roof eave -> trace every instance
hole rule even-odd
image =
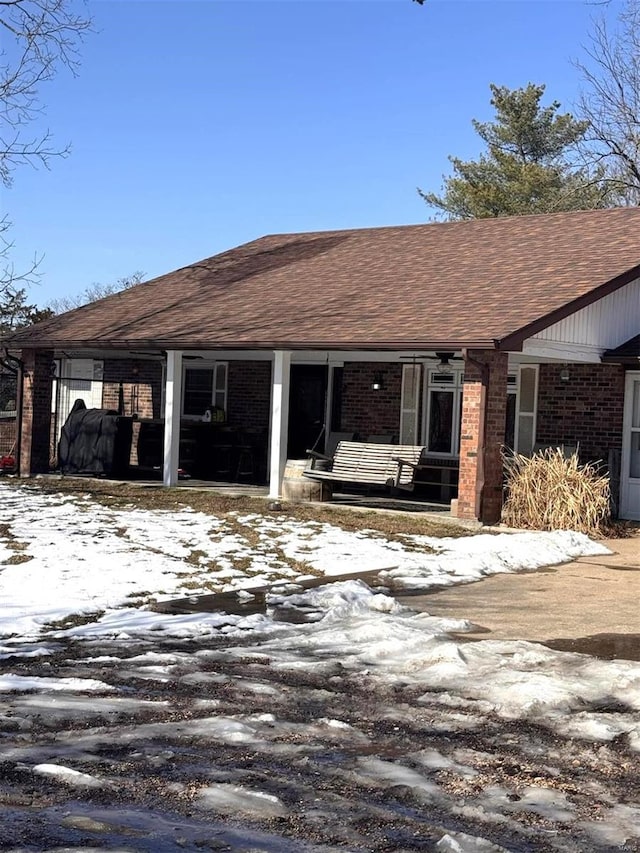
[[[61,350],[87,349],[140,350],[209,350],[213,351],[230,350],[289,350],[294,351],[325,350],[390,351],[427,349],[428,350],[458,351],[464,349],[498,349],[498,342],[494,339],[468,340],[461,339],[451,340],[399,340],[387,341],[337,340],[319,341],[261,340],[257,341],[233,340],[214,342],[204,340],[186,341],[166,339],[138,339],[114,341],[108,341],[97,339],[26,339],[11,340],[11,349],[38,349]]]

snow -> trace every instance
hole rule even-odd
[[[0,536],[0,642],[0,719],[7,732],[18,732],[2,759],[68,789],[109,788],[113,784],[100,758],[117,725],[117,742],[131,763],[146,762],[158,772],[175,764],[177,752],[153,746],[167,742],[182,753],[207,743],[269,756],[293,769],[287,796],[270,790],[268,772],[242,776],[232,767],[211,765],[190,784],[175,779],[168,788],[176,798],[190,798],[196,812],[241,821],[273,821],[293,814],[295,777],[316,754],[351,756],[344,766],[338,760],[332,777],[381,797],[412,796],[412,802],[447,808],[459,823],[444,827],[434,847],[440,853],[498,853],[510,849],[491,840],[495,826],[525,832],[532,815],[560,830],[582,833],[572,850],[581,850],[584,838],[614,848],[640,836],[640,805],[630,798],[621,803],[594,791],[600,811],[588,820],[565,791],[534,777],[514,791],[505,781],[481,782],[489,756],[450,741],[466,732],[495,731],[495,742],[505,743],[514,722],[538,727],[554,738],[607,750],[623,742],[628,755],[640,754],[640,664],[627,660],[605,661],[521,641],[463,640],[450,636],[473,630],[469,620],[434,617],[400,605],[390,592],[464,584],[492,574],[525,571],[608,552],[602,545],[574,532],[485,534],[443,539],[415,535],[391,540],[365,530],[353,534],[327,523],[299,523],[283,516],[237,515],[230,520],[184,509],[168,512],[104,507],[86,499],[0,485],[3,520],[11,534]],[[389,697],[376,723],[397,730],[413,727],[422,711],[430,737],[442,733],[440,746],[415,744],[400,757],[370,752],[376,727],[347,715],[339,702],[331,704],[333,685],[350,679],[374,698]],[[253,602],[255,587],[267,585],[265,613],[198,612],[174,615],[148,609],[153,601],[234,590],[240,604]],[[304,590],[300,578],[310,575],[335,576],[377,571],[386,588],[375,590],[355,577]],[[305,813],[321,827],[341,800],[322,799],[322,788]],[[61,676],[47,662],[65,648],[87,649]],[[167,684],[188,696],[188,714],[178,715],[169,699],[156,697]],[[441,775],[474,791],[457,797],[443,789]],[[547,776],[555,779],[561,759],[551,753],[544,757]],[[70,817],[79,825],[109,818],[97,812]],[[248,706],[243,714],[228,712],[229,696]],[[395,691],[412,695],[411,706],[392,701]],[[292,686],[301,672],[312,681],[304,687]],[[274,676],[268,683],[259,676],[262,669]],[[17,550],[26,561],[11,561]]]
[[[30,677],[7,673],[0,676],[0,692],[37,690],[83,692],[110,690],[110,685],[94,679],[66,678],[62,679],[56,678]]]
[[[286,813],[286,809],[278,797],[259,791],[254,791],[224,783],[201,788],[198,797],[198,805],[203,808],[224,814],[248,813],[265,818],[281,817]]]
[[[505,534],[443,539],[408,535],[406,545],[364,532],[350,533],[328,524],[302,523],[253,515],[237,517],[237,525],[248,534],[231,533],[223,520],[189,510],[169,512],[114,509],[60,495],[21,491],[0,484],[3,519],[28,562],[5,564],[11,555],[5,539],[0,598],[0,637],[36,638],[47,624],[79,616],[105,614],[105,624],[133,637],[143,630],[171,630],[176,637],[220,628],[226,631],[258,627],[255,623],[220,615],[206,619],[164,619],[137,615],[135,608],[122,612],[134,599],[166,599],[209,592],[237,590],[244,596],[249,589],[269,583],[298,580],[300,576],[284,559],[308,564],[313,572],[329,576],[351,572],[378,570],[393,588],[432,588],[476,580],[491,573],[526,570],[564,562],[577,556],[604,553],[606,549],[582,535],[570,532]]]
[[[82,773],[71,768],[60,765],[43,763],[36,765],[32,768],[34,773],[55,778],[66,784],[73,786],[86,787],[102,787],[104,783],[95,777],[88,774]]]

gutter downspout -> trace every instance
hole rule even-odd
[[[10,354],[6,346],[4,349],[4,356],[0,357],[0,363],[17,376],[17,400],[16,423],[16,450],[15,454],[16,462],[16,473],[20,476],[22,434],[23,394],[24,368],[24,364],[22,360]]]
[[[483,498],[484,493],[485,479],[484,468],[486,444],[487,392],[489,381],[489,366],[484,362],[479,361],[471,356],[468,349],[462,348],[463,359],[479,368],[481,376],[481,385],[482,389],[480,403],[483,412],[478,439],[479,450],[478,451],[478,456],[475,497],[475,515],[477,520],[482,521]]]

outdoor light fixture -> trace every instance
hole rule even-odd
[[[445,374],[449,374],[453,371],[453,367],[450,363],[450,359],[453,358],[454,352],[435,352],[436,355],[439,359],[439,363],[436,367],[437,373]]]
[[[560,370],[559,377],[562,382],[570,382],[570,372],[568,367],[569,366],[565,364]]]
[[[383,375],[381,372],[377,372],[374,374],[373,381],[371,387],[373,391],[379,391],[383,389]]]

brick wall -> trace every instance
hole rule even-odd
[[[344,364],[342,388],[342,419],[340,430],[357,432],[362,439],[371,434],[392,434],[398,437],[400,426],[400,412],[402,365],[396,364],[352,362]],[[382,376],[383,389],[373,391],[372,386],[376,373]]]
[[[228,369],[227,419],[230,424],[244,428],[263,429],[268,429],[270,417],[271,363],[264,361],[230,361]]]
[[[625,376],[624,367],[617,365],[569,364],[569,381],[560,381],[560,365],[544,364],[540,366],[536,439],[540,443],[562,443],[572,445],[579,444],[581,461],[601,459],[607,461],[609,449],[621,449],[622,438]]]
[[[50,467],[51,425],[52,376],[53,352],[48,350],[23,350],[22,357],[24,368],[21,450],[20,457],[20,476],[28,477],[33,474],[47,472]]]
[[[104,360],[102,407],[118,411],[120,395],[120,383],[122,383],[122,392],[124,407],[122,414],[129,415],[136,413],[142,418],[161,418],[161,402],[162,368],[160,361],[119,359]]]
[[[470,351],[472,360],[466,360],[463,394],[463,409],[460,448],[460,467],[458,501],[458,514],[460,518],[478,519],[485,523],[496,523],[500,518],[502,506],[503,472],[501,448],[504,441],[506,414],[507,354],[490,351]],[[486,365],[485,372],[474,360]],[[483,388],[483,378],[486,384]]]

